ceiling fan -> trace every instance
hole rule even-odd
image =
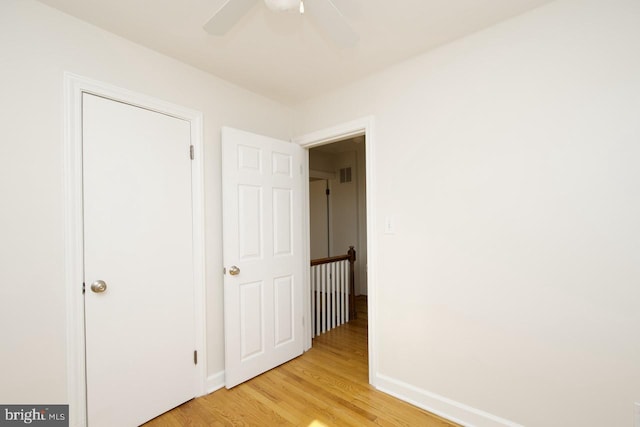
[[[353,47],[358,40],[358,35],[354,32],[333,0],[264,0],[267,7],[276,12],[300,11],[298,13],[307,13],[326,33],[339,47]],[[223,35],[229,31],[259,0],[225,0],[222,5],[209,21],[203,27],[207,32],[213,35]]]

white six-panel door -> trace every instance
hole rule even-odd
[[[303,353],[303,301],[302,194],[302,149],[298,145],[230,128],[222,128],[223,188],[223,241],[225,272],[224,280],[225,328],[225,382],[228,389]]]
[[[195,323],[191,185],[190,134],[189,122],[152,111],[84,93],[83,98],[83,176],[84,192],[85,280],[87,412],[89,426],[136,426],[194,397],[197,373],[193,358],[195,347]],[[107,285],[103,292],[93,292],[91,284],[101,280]]]

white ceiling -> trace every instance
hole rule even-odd
[[[355,80],[380,69],[534,8],[552,0],[333,0],[361,38],[354,48],[340,49],[316,26],[307,14],[272,12],[260,1],[223,38],[210,35],[201,28],[226,0],[38,0],[44,3],[140,44],[189,64],[253,91],[287,104],[294,104]]]

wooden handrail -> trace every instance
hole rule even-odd
[[[314,259],[310,261],[310,265],[313,266],[334,262],[346,260],[350,260],[352,263],[356,261],[356,252],[353,246],[350,246],[348,251],[346,255],[340,255],[332,257]]]
[[[347,260],[349,261],[349,320],[356,319],[355,300],[355,275],[354,264],[356,260],[356,252],[353,246],[350,246],[346,255],[337,256],[311,260],[310,262],[311,266],[315,266],[335,262]]]
[[[343,255],[331,257],[317,259],[311,260],[311,266],[313,266],[331,263],[345,260],[349,260],[349,255],[347,254],[348,255]]]

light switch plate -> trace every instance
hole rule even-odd
[[[640,402],[635,402],[634,405],[634,427],[640,427]]]
[[[395,234],[395,225],[393,217],[386,216],[384,222],[384,233],[387,234]]]

